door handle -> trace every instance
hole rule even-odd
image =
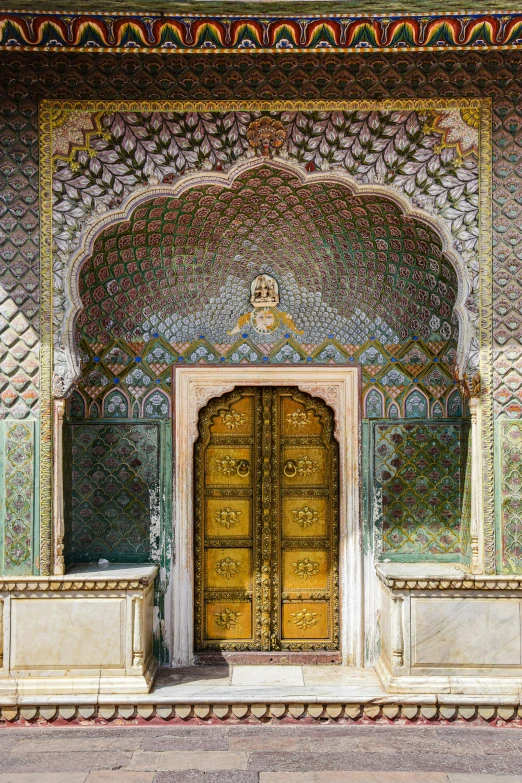
[[[291,478],[295,476],[297,472],[297,466],[295,460],[288,460],[284,466],[284,476]]]
[[[250,464],[248,460],[240,460],[237,465],[237,474],[241,477],[245,477],[249,475],[250,471]]]

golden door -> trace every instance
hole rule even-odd
[[[201,412],[195,454],[195,650],[337,650],[339,642],[338,609],[338,445],[333,436],[333,414],[324,402],[292,388],[239,388],[211,402]]]

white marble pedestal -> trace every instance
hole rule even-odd
[[[377,566],[377,574],[381,583],[381,651],[376,668],[385,688],[392,693],[520,694],[522,687],[522,577],[469,574],[455,565],[382,563]]]
[[[152,650],[153,588],[158,568],[154,565],[125,565],[109,565],[102,569],[88,565],[73,566],[65,576],[35,577],[5,577],[0,580],[0,695],[123,693],[147,693],[152,685],[157,666]]]

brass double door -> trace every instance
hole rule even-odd
[[[195,450],[195,650],[208,650],[338,650],[339,641],[338,606],[338,445],[335,439],[333,413],[324,402],[292,388],[258,387],[238,389],[210,402],[200,413],[199,436]]]

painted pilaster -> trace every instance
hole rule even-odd
[[[38,539],[38,501],[36,489],[36,478],[38,474],[38,461],[35,446],[38,429],[36,420],[27,419],[22,421],[8,420],[0,422],[0,520],[4,523],[0,535],[0,552],[1,556],[0,571],[7,575],[39,573],[39,561],[35,553],[35,543]]]
[[[471,516],[470,527],[471,549],[471,558],[470,571],[475,574],[484,573],[484,540],[483,507],[482,497],[483,493],[483,469],[481,427],[481,398],[473,396],[469,400],[469,405],[471,420],[471,455],[472,459],[471,476]]]
[[[63,397],[53,400],[53,519],[53,574],[62,576],[65,572],[64,556],[63,552],[64,524],[63,471],[63,423],[66,401]]]

